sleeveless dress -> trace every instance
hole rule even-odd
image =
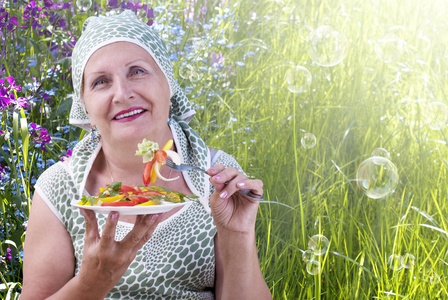
[[[213,187],[200,172],[190,170],[182,173],[191,191],[203,199],[207,199],[207,203],[189,202],[175,214],[158,225],[149,241],[142,247],[124,275],[105,299],[214,299],[215,264],[214,253],[214,239],[216,228],[209,210],[208,200],[213,191]],[[45,171],[38,179],[35,189],[66,228],[73,242],[76,265],[75,274],[79,273],[82,257],[85,230],[83,217],[78,208],[71,206],[71,202],[77,202],[85,192],[85,183],[93,163],[101,148],[100,137],[95,138],[95,146],[91,144],[90,137],[86,137],[75,146],[71,160],[57,163]],[[204,161],[204,157],[198,157],[189,152],[189,145],[191,138],[186,139],[181,122],[175,122],[170,124],[176,146],[184,163],[194,163],[195,159]],[[205,155],[206,163],[203,167],[219,164],[235,167],[242,172],[241,168],[233,157],[219,150],[210,159],[210,151]],[[115,240],[122,240],[133,227],[133,224],[118,221]],[[108,215],[97,214],[100,235]]]

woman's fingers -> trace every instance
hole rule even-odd
[[[261,180],[256,179],[252,180],[247,178],[247,176],[241,173],[235,168],[226,168],[221,165],[215,165],[210,169],[206,172],[211,176],[210,181],[215,187],[215,192],[218,193],[220,198],[225,199],[229,197],[235,193],[235,192],[242,191],[243,194],[250,198],[254,199],[258,199],[262,197],[263,189],[263,184]]]
[[[100,241],[100,247],[103,249],[107,249],[113,246],[114,241],[115,243],[116,226],[118,221],[119,213],[117,212],[110,212],[106,221],[106,223],[103,229]]]
[[[99,236],[97,220],[94,211],[83,209],[81,208],[80,210],[84,217],[85,221],[85,231],[86,229],[85,235],[85,239],[86,243],[93,243],[97,241],[100,237]]]

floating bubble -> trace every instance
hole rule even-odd
[[[301,144],[303,148],[310,149],[314,147],[316,145],[317,141],[316,137],[311,133],[306,133],[301,139]]]
[[[314,29],[310,25],[306,24],[305,24],[301,26],[299,30],[299,35],[303,40],[307,41],[309,38]]]
[[[323,25],[314,30],[309,36],[307,43],[307,51],[312,60],[317,64],[322,66],[329,67],[334,66],[341,62],[345,57],[348,51],[348,43],[347,39],[344,34],[336,30],[332,27],[327,25]]]
[[[329,245],[329,241],[325,236],[321,235],[313,235],[309,240],[308,245],[308,249],[312,251],[313,251],[314,254],[319,256],[325,254],[327,251]]]
[[[184,79],[190,80],[191,82],[195,82],[199,80],[200,78],[200,74],[194,70],[194,69],[191,65],[187,64],[185,65],[181,65],[179,68],[179,76]]]
[[[427,104],[425,113],[426,121],[429,127],[433,130],[439,130],[445,128],[448,124],[448,106],[441,102],[433,102],[428,104]]]
[[[305,68],[301,66],[293,66],[288,69],[285,74],[285,80],[288,90],[293,93],[302,93],[307,92],[311,84],[312,80],[312,76],[310,72]]]
[[[441,280],[439,275],[437,274],[432,270],[430,275],[429,278],[431,284],[436,284],[440,283],[440,279]]]
[[[314,260],[307,262],[306,268],[307,272],[311,275],[316,275],[320,273],[321,271],[321,266],[320,262]]]
[[[390,154],[386,149],[382,148],[378,148],[374,149],[371,155],[373,156],[382,157],[388,159],[390,159]]]
[[[395,61],[401,56],[403,48],[403,43],[401,39],[394,34],[389,33],[385,35],[379,39],[375,42],[374,50],[378,58],[382,61],[386,63],[390,63]]]
[[[302,256],[302,260],[305,262],[307,262],[311,261],[315,259],[315,255],[313,251],[309,250],[307,250],[303,252]]]
[[[363,161],[359,166],[357,170],[356,177],[358,185],[368,197],[375,199],[382,198],[392,193],[397,187],[399,178],[396,166],[389,160],[387,158],[374,156],[376,157],[371,157]]]
[[[404,268],[409,269],[413,268],[415,264],[415,259],[414,255],[410,253],[407,253],[401,257],[402,264]]]
[[[77,0],[76,2],[78,9],[82,12],[84,12],[90,9],[92,5],[92,1],[90,0]]]
[[[401,258],[401,256],[393,254],[389,256],[387,263],[390,269],[396,271],[397,271],[403,268],[403,264]]]

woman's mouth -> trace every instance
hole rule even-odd
[[[113,120],[118,121],[124,122],[133,120],[139,117],[145,110],[143,109],[135,109],[125,112],[121,112],[114,117]]]

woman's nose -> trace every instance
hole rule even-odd
[[[129,100],[134,98],[134,93],[131,85],[127,80],[120,78],[121,79],[116,79],[114,82],[115,87],[114,88],[113,102],[120,102]]]

